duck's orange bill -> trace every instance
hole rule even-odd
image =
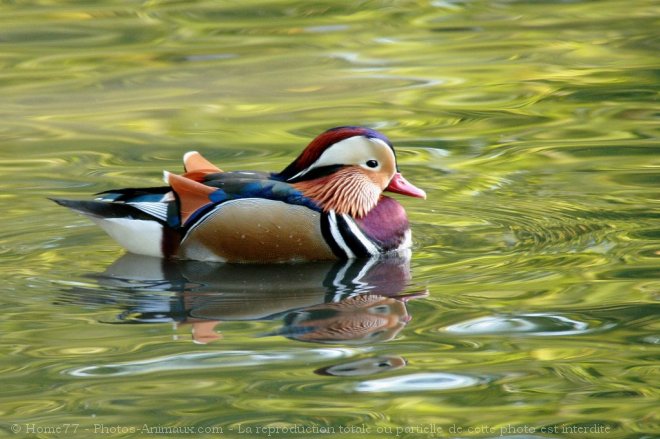
[[[398,172],[394,174],[394,175],[389,184],[385,189],[385,191],[396,193],[413,197],[421,198],[426,199],[426,194],[424,190],[418,188],[409,182]]]

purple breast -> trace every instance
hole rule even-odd
[[[379,243],[382,248],[387,251],[398,248],[402,243],[405,237],[405,233],[409,228],[409,224],[406,213],[403,207],[395,200],[386,196],[382,196],[378,204],[364,217],[360,219],[356,219],[357,224],[367,236]]]

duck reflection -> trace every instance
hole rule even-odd
[[[284,327],[279,331],[272,333],[303,341],[326,343],[363,343],[373,341],[391,340],[411,320],[404,303],[400,299],[371,294],[364,294],[345,298],[338,301],[309,307],[304,309],[290,312],[284,317]]]
[[[208,343],[222,337],[215,327],[225,321],[282,320],[283,324],[280,329],[261,335],[270,336],[278,335],[305,342],[355,344],[389,340],[395,337],[411,319],[407,311],[406,300],[426,296],[426,291],[409,294],[402,293],[410,281],[409,258],[387,258],[283,265],[212,264],[196,261],[176,261],[125,254],[101,274],[93,275],[100,288],[79,288],[68,290],[63,297],[64,301],[86,304],[120,305],[124,310],[117,318],[117,322],[135,324],[142,323],[175,322],[177,326],[190,325],[193,339],[196,343]],[[393,365],[400,365],[398,359]]]

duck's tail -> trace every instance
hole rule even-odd
[[[173,256],[181,239],[176,230],[167,225],[167,203],[150,203],[140,202],[132,203],[97,200],[90,201],[82,200],[72,200],[56,198],[49,199],[62,206],[69,208],[86,216],[104,230],[116,241],[129,252],[148,256],[163,257]]]

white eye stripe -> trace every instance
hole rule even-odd
[[[391,150],[391,148],[386,142],[381,139],[373,137],[368,139],[369,141],[378,143],[387,148]]]
[[[395,160],[394,154],[390,146],[382,140],[377,138],[368,138],[364,136],[354,136],[338,142],[326,149],[314,163],[307,168],[290,178],[289,180],[295,179],[304,175],[313,169],[326,166],[341,165],[358,165],[366,169],[373,170],[381,170],[383,160],[377,160],[376,157],[390,157],[393,164]],[[375,160],[379,163],[376,168],[367,167],[366,162],[370,160]]]

